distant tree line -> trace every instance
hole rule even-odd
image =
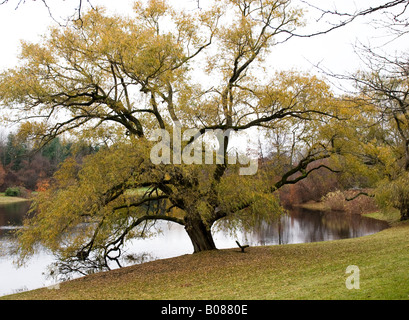
[[[89,154],[96,152],[98,148],[84,143],[80,144],[69,141],[63,141],[58,137],[54,139],[49,143],[39,150],[33,147],[30,143],[19,138],[18,134],[11,133],[5,137],[0,137],[0,192],[4,192],[10,188],[20,187],[25,189],[29,192],[34,191],[41,191],[48,186],[53,175],[59,167],[59,165],[69,157],[74,156],[79,159]]]

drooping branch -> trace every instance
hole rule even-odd
[[[375,196],[373,194],[369,194],[366,192],[360,192],[354,196],[350,198],[344,198],[346,199],[344,200],[349,202],[354,200],[361,196],[365,196],[374,198]]]
[[[158,214],[149,214],[149,213],[141,217],[138,217],[135,221],[125,228],[122,233],[113,240],[104,245],[105,249],[104,259],[106,259],[110,252],[119,250],[124,243],[125,237],[135,228],[143,223],[143,222],[160,220],[172,222],[182,225],[186,224],[182,219],[166,215]],[[93,249],[94,249],[95,241],[100,231],[104,227],[106,216],[103,216],[95,229],[90,241],[79,250],[76,257],[82,260],[87,259]],[[113,212],[124,209],[128,209],[134,207],[140,207],[148,203],[160,201],[169,198],[165,195],[160,195],[158,196],[146,197],[137,202],[113,208]],[[119,185],[109,192],[110,196],[107,196],[104,205],[116,199],[119,195],[123,194],[123,185]]]

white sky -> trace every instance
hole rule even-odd
[[[278,65],[284,70],[292,67],[311,68],[308,60],[315,63],[321,61],[326,66],[341,70],[347,68],[357,60],[353,52],[353,45],[357,39],[366,43],[369,39],[374,40],[381,32],[365,24],[368,20],[360,18],[351,25],[338,29],[326,35],[303,39],[293,39],[284,45],[280,45],[273,51],[272,62]],[[27,0],[16,9],[19,0],[9,0],[9,2],[0,6],[0,70],[14,65],[19,49],[19,44],[21,39],[33,41],[46,32],[49,25],[55,25],[55,21],[51,18],[47,9],[40,1]],[[352,11],[386,2],[386,0],[308,0],[312,4],[322,7],[333,9]],[[68,12],[72,12],[79,0],[48,0],[50,4],[54,3],[51,8],[54,18],[59,21],[63,21],[62,17],[66,16]],[[92,5],[102,5],[113,11],[125,14],[132,9],[133,0],[91,0]],[[197,5],[195,0],[169,1],[193,9]],[[207,0],[200,0],[202,4]]]
[[[311,38],[294,38],[284,44],[274,48],[267,62],[272,69],[286,70],[292,68],[317,72],[312,65],[319,63],[323,67],[337,73],[352,72],[359,67],[359,60],[353,51],[353,45],[358,40],[366,44],[371,43],[387,42],[386,38],[382,37],[383,31],[375,29],[367,24],[371,17],[360,18],[352,24],[341,28],[324,35]],[[22,39],[35,42],[41,34],[46,33],[48,26],[55,24],[48,11],[41,1],[27,0],[16,9],[19,0],[9,0],[7,4],[0,5],[0,71],[16,65],[20,41]],[[309,0],[309,2],[319,7],[352,12],[358,9],[371,7],[387,1],[383,0]],[[53,5],[51,9],[54,18],[61,22],[68,13],[72,13],[79,0],[49,0],[48,3]],[[102,5],[115,12],[125,14],[132,10],[133,0],[91,0],[92,5]],[[172,1],[170,3],[195,9],[197,5],[195,0]],[[387,48],[392,51],[396,48],[407,49],[404,39],[400,39],[398,43],[389,44]],[[200,0],[201,5],[205,4],[206,0]]]

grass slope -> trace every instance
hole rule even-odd
[[[238,249],[220,250],[155,261],[122,269],[92,275],[61,284],[59,290],[42,289],[5,297],[2,299],[156,299],[327,299],[409,299],[409,222],[396,224],[397,225],[374,235],[359,238],[316,243],[248,248],[246,253],[241,253]],[[350,264],[360,267],[360,290],[347,290],[345,283],[347,278],[346,269]]]

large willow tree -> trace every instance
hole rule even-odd
[[[131,18],[105,14],[103,9],[92,10],[67,27],[52,28],[40,43],[22,43],[19,66],[2,73],[0,79],[0,101],[10,121],[20,121],[22,131],[41,145],[62,134],[106,142],[106,146],[80,164],[73,159],[67,160],[56,174],[52,186],[36,198],[33,209],[36,213],[19,235],[21,257],[28,257],[39,243],[49,249],[74,270],[91,267],[108,267],[111,260],[119,261],[126,240],[146,235],[150,224],[158,220],[170,221],[184,226],[196,252],[216,249],[210,229],[218,219],[252,221],[263,214],[269,216],[282,212],[275,192],[284,185],[295,183],[319,168],[331,169],[322,163],[311,167],[314,162],[330,157],[335,140],[341,135],[336,132],[337,120],[354,108],[343,108],[344,103],[334,98],[326,84],[315,77],[293,72],[270,72],[265,61],[273,46],[290,39],[297,28],[303,25],[301,11],[293,7],[290,0],[230,0],[216,1],[207,9],[185,12],[173,10],[165,1],[151,0],[145,5],[137,1]],[[229,161],[233,132],[249,131],[248,136],[284,132],[288,137],[280,147],[280,155],[288,162],[277,171],[260,171],[252,176],[240,174],[240,164]],[[188,163],[154,163],[151,159],[152,149],[159,143],[153,139],[157,128],[168,131],[173,151],[175,133],[197,128],[197,134],[182,140],[182,147],[188,147],[198,141],[211,141],[204,137],[208,130],[218,130],[224,133],[216,147],[212,164]]]

